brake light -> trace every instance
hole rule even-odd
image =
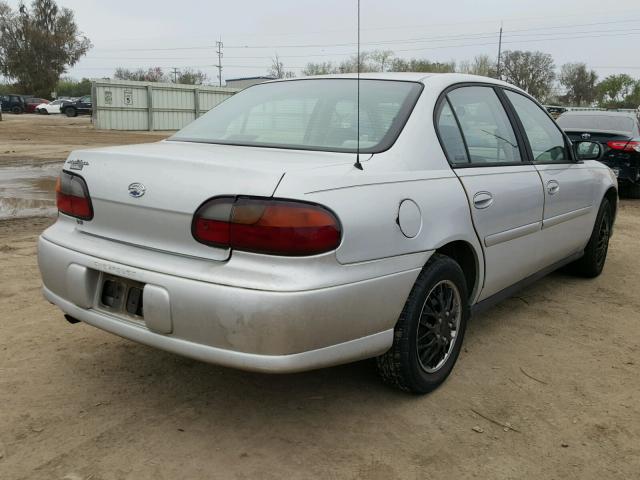
[[[618,150],[630,152],[636,152],[640,153],[640,141],[611,141],[607,143],[608,147],[614,150]]]
[[[337,217],[330,211],[320,205],[289,200],[249,197],[218,197],[205,202],[195,213],[192,228],[193,238],[202,243],[213,246],[267,254],[290,256],[306,256],[327,252],[338,247],[341,237],[341,228]]]
[[[78,175],[63,171],[57,181],[56,186],[56,195],[57,207],[60,212],[67,215],[84,220],[91,220],[93,217],[93,211],[90,197],[87,185],[84,179]]]

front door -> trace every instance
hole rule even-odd
[[[593,203],[595,188],[595,177],[590,167],[591,163],[576,163],[573,159],[563,133],[542,108],[526,96],[510,90],[504,90],[505,94],[518,116],[525,134],[531,159],[539,173],[544,185],[545,200],[542,237],[545,245],[554,246],[543,251],[542,266],[547,266],[560,261],[583,249],[593,227],[593,210],[599,207]]]
[[[485,280],[480,299],[484,299],[523,279],[539,270],[539,237],[542,225],[544,194],[539,174],[534,166],[527,163],[522,140],[516,134],[512,122],[493,86],[473,86],[459,87],[449,91],[438,112],[438,129],[448,157],[467,194],[475,228],[484,250],[485,260]]]

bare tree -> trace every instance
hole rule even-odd
[[[460,62],[458,69],[459,72],[469,74],[497,78],[497,66],[495,61],[488,55],[478,55],[471,61]]]
[[[371,52],[370,57],[371,61],[375,64],[376,71],[385,72],[391,65],[392,60],[394,56],[393,51],[389,50],[379,50]]]
[[[306,67],[302,71],[303,75],[307,76],[322,75],[337,73],[337,67],[331,62],[324,62],[320,63],[308,63]]]
[[[273,77],[278,79],[289,78],[294,78],[296,74],[292,71],[287,71],[283,63],[280,59],[277,53],[272,59],[272,64],[269,70],[269,75]]]
[[[542,52],[520,51],[505,51],[503,54],[503,60],[502,71],[505,80],[521,88],[537,98],[543,100],[550,95],[555,77],[554,67],[555,68],[553,59],[551,55]]]
[[[153,67],[146,70],[140,68],[135,70],[131,70],[119,67],[116,70],[113,77],[118,80],[126,80],[150,82],[169,82],[169,78],[164,72],[161,67]]]

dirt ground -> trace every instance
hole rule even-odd
[[[113,145],[151,142],[166,138],[169,132],[127,132],[94,130],[89,117],[83,116],[72,118],[60,115],[43,115],[29,114],[19,115],[3,114],[3,120],[0,124],[0,166],[31,165],[39,165],[44,163],[64,161],[71,151],[78,148],[99,147]]]
[[[640,274],[640,202],[622,201],[607,266],[601,278],[583,281],[557,272],[470,322],[463,351],[451,378],[437,391],[421,398],[392,390],[379,382],[369,361],[297,375],[271,376],[247,373],[206,365],[124,340],[84,324],[69,325],[57,309],[42,299],[36,259],[36,237],[53,219],[43,218],[0,221],[0,479],[44,479],[49,480],[319,478],[352,479],[640,479]],[[147,135],[93,132],[87,124],[68,130],[77,144],[140,140]],[[45,124],[44,133],[9,134],[55,143],[57,129]],[[29,162],[28,140],[14,147]],[[0,126],[0,145],[7,145],[6,124]],[[70,120],[60,119],[64,130]],[[4,154],[12,163],[21,160]]]

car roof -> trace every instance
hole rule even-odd
[[[455,73],[406,72],[368,72],[360,74],[360,78],[364,80],[385,80],[408,81],[426,83],[430,80],[438,80],[438,83],[445,84],[452,84],[470,82],[479,82],[507,86],[520,90],[513,86],[505,82],[493,78],[474,75]],[[336,74],[312,76],[289,79],[280,79],[264,83],[269,83],[287,81],[299,81],[321,79],[353,79],[359,76],[355,73],[346,73],[344,74]]]

